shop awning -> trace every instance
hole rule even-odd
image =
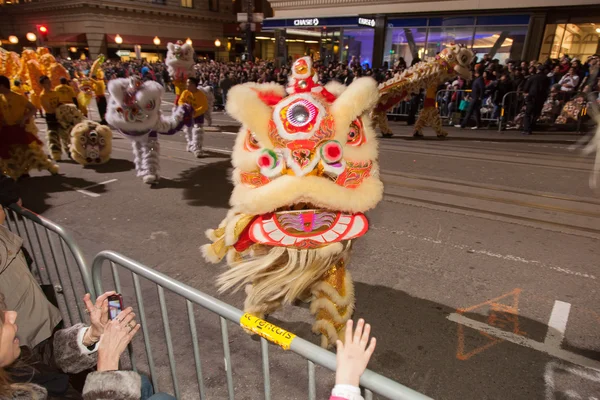
[[[123,34],[119,34],[123,41],[120,47],[137,45],[144,46],[150,46],[155,47],[153,40],[154,40],[154,36],[129,35]],[[191,37],[193,48],[198,49],[205,48],[214,49],[215,46],[213,41],[202,39],[198,39]],[[187,39],[185,38],[161,37],[159,34],[158,36],[161,42],[159,48],[166,48],[167,43],[171,42],[175,43],[179,40],[184,41]],[[107,46],[113,48],[119,46],[119,45],[115,43],[115,38],[118,34],[106,34]]]
[[[78,33],[70,33],[68,34],[63,34],[49,37],[47,42],[54,43],[58,43],[63,44],[65,43],[87,45],[87,39],[85,33],[76,34]]]

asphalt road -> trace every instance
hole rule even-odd
[[[368,215],[372,227],[367,235],[357,241],[350,267],[356,284],[356,315],[371,323],[379,344],[369,368],[436,399],[593,399],[600,393],[600,198],[587,186],[592,160],[568,149],[580,136],[555,134],[524,137],[510,132],[450,130],[449,139],[439,142],[430,131],[426,140],[412,140],[409,128],[393,122],[396,138],[380,140],[380,162],[386,187],[384,201]],[[207,132],[205,142],[209,155],[199,160],[185,152],[183,134],[162,138],[162,182],[152,189],[135,177],[129,142],[116,135],[111,163],[91,170],[69,162],[61,163],[62,176],[51,177],[43,171],[20,183],[24,205],[70,230],[90,261],[99,250],[113,249],[241,309],[243,294],[217,294],[213,281],[223,268],[204,263],[198,247],[206,242],[202,232],[217,225],[226,214],[231,187],[228,180],[230,151],[239,125],[221,112],[213,117],[218,130]],[[261,399],[263,390],[259,344],[230,323],[229,327],[235,395],[241,399]],[[219,320],[205,311],[195,310],[208,399],[227,398]],[[182,398],[198,399],[185,303],[167,294],[168,305]],[[273,398],[288,399],[307,398],[307,364],[297,356],[270,345]],[[172,391],[156,290],[144,285],[144,297],[162,390]],[[271,316],[274,322],[317,344],[319,340],[310,333],[311,318],[306,307],[290,307]],[[318,398],[326,398],[333,382],[333,374],[318,366]],[[133,302],[130,277],[121,273],[126,302]],[[167,95],[162,109],[171,110],[172,95]],[[143,360],[143,349],[138,342],[135,347]]]

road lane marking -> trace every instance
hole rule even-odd
[[[441,240],[423,236],[418,236],[405,231],[392,231],[392,233],[405,236],[411,239],[427,242],[438,245],[450,246],[455,249],[464,250],[471,254],[477,254],[509,261],[517,262],[525,264],[532,265],[548,269],[565,274],[587,279],[596,280],[596,276],[584,272],[574,271],[565,267],[562,267],[546,264],[538,260],[528,259],[522,257],[509,254],[501,254],[483,249],[479,250],[474,249],[470,246],[445,242]],[[378,229],[374,227],[371,229]]]
[[[118,180],[119,179],[112,179],[105,181],[95,184],[83,188],[80,190],[86,190],[97,186],[106,185],[106,184],[114,182]]]
[[[553,307],[548,325],[548,330],[544,343],[555,346],[560,347],[563,341],[570,312],[571,304],[556,300]]]
[[[119,179],[110,179],[110,180],[87,186],[83,188],[78,188],[69,184],[65,183],[62,183],[62,186],[70,189],[90,197],[100,197],[101,195],[97,193],[91,192],[86,189],[89,189],[95,187],[105,185],[116,181]]]
[[[68,188],[85,195],[92,197],[100,197],[100,194],[90,192],[84,189],[79,189],[71,185],[66,183],[62,183],[62,186]]]
[[[489,324],[474,320],[465,316],[460,313],[452,313],[446,318],[449,320],[466,327],[474,329],[485,335],[509,342],[547,354],[552,357],[583,367],[592,369],[596,371],[600,371],[600,362],[563,349],[556,342],[554,338],[540,342],[515,333],[506,331],[489,325]],[[560,316],[563,320],[566,306],[560,305],[556,314],[555,320],[556,322]]]

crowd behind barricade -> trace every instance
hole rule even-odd
[[[438,102],[442,116],[451,124],[455,123],[463,128],[470,124],[471,117],[475,120],[475,128],[481,127],[484,121],[497,122],[503,113],[507,129],[518,129],[530,134],[536,121],[547,124],[563,124],[577,120],[589,93],[600,91],[599,56],[594,54],[583,61],[566,55],[559,59],[549,59],[544,62],[509,60],[503,63],[487,54],[472,63],[473,79],[470,83],[460,77],[439,86]],[[211,88],[216,97],[215,108],[223,108],[229,89],[236,84],[251,82],[263,83],[275,82],[285,86],[290,69],[288,65],[277,67],[274,62],[267,61],[245,62],[219,62],[212,60],[204,60],[196,63],[195,70],[201,86]],[[391,63],[386,62],[381,68],[373,68],[368,64],[361,64],[357,58],[353,58],[347,63],[332,62],[325,64],[316,60],[315,66],[322,84],[335,80],[348,86],[354,79],[364,76],[371,76],[380,83],[403,71],[421,60],[415,58],[410,65],[401,57]],[[171,80],[163,63],[150,63],[138,60],[128,61],[109,60],[104,63],[103,68],[107,79],[137,75],[145,80],[154,80],[165,86],[168,92],[174,90]],[[87,61],[65,61],[64,64],[70,72],[89,69],[91,64]],[[424,95],[420,94],[407,103],[419,105]]]

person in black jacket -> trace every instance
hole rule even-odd
[[[464,129],[474,113],[476,120],[476,125],[471,129],[478,129],[481,124],[481,115],[480,111],[482,104],[482,100],[485,88],[484,81],[480,69],[476,69],[474,74],[476,78],[473,82],[472,86],[471,99],[467,112],[461,124],[456,127]]]
[[[16,182],[11,178],[7,176],[0,174],[0,206],[6,207],[16,202],[20,206],[22,206],[21,200],[18,192]]]
[[[536,122],[540,115],[550,87],[550,81],[544,68],[541,66],[537,68],[537,73],[528,79],[524,86],[524,93],[526,97],[525,102],[526,107],[524,120],[523,123],[523,134],[528,135],[532,134]]]

